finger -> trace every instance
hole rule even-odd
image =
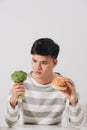
[[[22,92],[17,92],[18,97],[20,95],[24,95],[26,93],[24,92],[20,91]]]
[[[22,85],[15,85],[14,88],[17,89],[24,88],[24,86]]]
[[[23,91],[21,90],[25,91],[25,87],[22,85],[18,85],[14,87],[13,90],[16,91]]]
[[[65,82],[69,82],[74,85],[75,84],[70,78],[64,77]]]
[[[18,82],[20,83],[14,83],[14,85],[23,85],[23,82]]]
[[[75,86],[70,82],[66,82],[67,86],[71,91],[71,92],[76,91]]]

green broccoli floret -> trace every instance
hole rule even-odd
[[[27,78],[27,73],[23,71],[15,71],[15,72],[11,74],[11,77],[13,81],[17,83],[25,81]]]
[[[15,82],[17,83],[25,81],[27,78],[27,73],[23,71],[15,71],[15,72],[11,74],[11,79]],[[24,95],[20,95],[19,98],[24,98]]]

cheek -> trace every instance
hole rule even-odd
[[[52,67],[50,65],[45,67],[44,66],[43,71],[48,72],[52,70]]]
[[[35,64],[32,63],[32,69],[35,69]]]

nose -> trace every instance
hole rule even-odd
[[[37,63],[37,67],[36,65],[37,70],[41,70],[41,63]]]

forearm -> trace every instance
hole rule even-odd
[[[75,126],[79,126],[83,124],[84,116],[84,114],[83,113],[80,105],[79,102],[74,105],[69,105],[69,120],[71,124]]]
[[[10,126],[14,125],[18,120],[19,118],[18,109],[18,105],[15,106],[15,108],[12,107],[10,103],[10,97],[7,104],[6,114],[5,112],[5,117],[6,123]]]

